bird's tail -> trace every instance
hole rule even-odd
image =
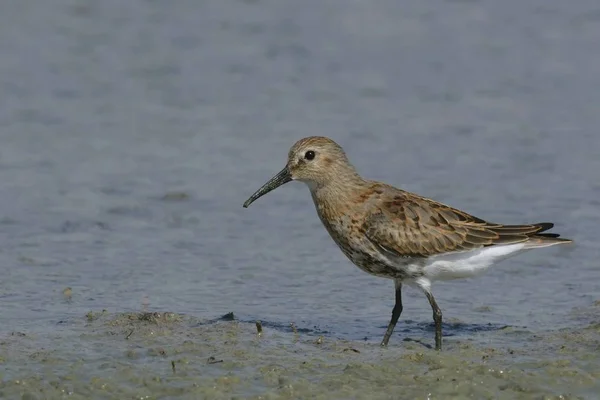
[[[554,233],[542,233],[552,228],[555,224],[545,222],[547,223],[538,223],[533,225],[541,229],[530,236],[526,243],[525,248],[538,248],[547,247],[559,244],[563,244],[572,243],[573,241],[569,239],[558,237],[561,235]]]

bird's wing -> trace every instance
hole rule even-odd
[[[448,252],[466,251],[492,245],[520,243],[527,241],[533,235],[551,228],[553,224],[545,223],[526,225],[504,225],[490,223],[451,207],[411,193],[395,189],[382,193],[362,227],[362,230],[368,239],[383,250],[399,256],[425,257]]]

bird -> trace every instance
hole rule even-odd
[[[363,271],[375,276],[394,280],[395,300],[390,321],[381,342],[382,348],[387,346],[403,309],[402,298],[403,285],[420,289],[426,296],[432,309],[435,332],[435,350],[442,350],[442,312],[432,293],[432,282],[476,277],[498,262],[529,250],[573,242],[555,233],[547,233],[555,224],[547,222],[515,225],[490,222],[429,198],[403,190],[382,182],[364,179],[350,162],[343,148],[329,137],[311,136],[299,140],[290,148],[285,167],[247,199],[242,207],[246,208],[260,197],[291,181],[303,182],[308,186],[319,218],[333,240],[349,260]]]

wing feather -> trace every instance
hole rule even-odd
[[[448,252],[472,250],[487,246],[525,242],[538,233],[551,228],[554,224],[546,223],[523,225],[506,225],[491,223],[448,206],[411,193],[388,187],[386,191],[379,191],[380,195],[375,209],[366,220],[361,229],[370,241],[386,251],[402,257],[425,257]]]

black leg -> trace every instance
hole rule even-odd
[[[381,346],[386,347],[392,334],[396,324],[403,310],[401,294],[402,283],[399,280],[395,280],[395,303],[394,307],[392,311],[392,316],[382,342],[381,341]]]
[[[442,312],[435,300],[431,292],[427,291],[425,293],[428,299],[433,311],[433,317],[435,325],[435,350],[441,350],[442,346]]]

